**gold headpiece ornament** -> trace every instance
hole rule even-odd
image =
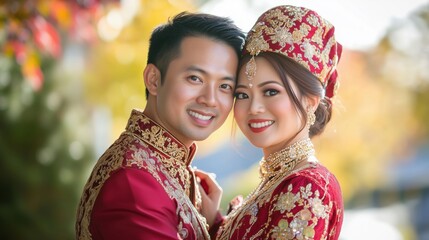
[[[335,94],[339,84],[336,80],[337,76],[336,67],[341,55],[342,47],[335,39],[334,32],[334,26],[324,19],[314,11],[301,7],[287,5],[283,6],[278,6],[267,11],[261,15],[253,27],[248,33],[243,53],[252,56],[246,66],[246,74],[249,81],[249,88],[253,85],[251,82],[256,73],[256,65],[255,56],[262,52],[272,52],[281,54],[292,59],[302,65],[320,80],[325,89],[325,94],[328,98],[332,98]]]

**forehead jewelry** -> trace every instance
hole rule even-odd
[[[257,70],[255,58],[253,55],[252,57],[246,65],[245,74],[246,72],[247,78],[249,82],[248,84],[251,89],[253,85],[252,81],[256,74],[256,68]]]

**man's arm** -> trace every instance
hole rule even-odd
[[[178,219],[176,213],[176,205],[169,197],[163,188],[152,175],[143,169],[127,168],[114,173],[105,183],[100,192],[94,205],[91,218],[90,229],[94,239],[179,239],[177,229]]]

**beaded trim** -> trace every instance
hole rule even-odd
[[[262,159],[260,162],[260,176],[263,180],[268,179],[276,175],[280,172],[288,172],[295,168],[296,165],[300,162],[315,154],[314,146],[310,139],[308,138],[297,142],[277,152],[271,154],[267,157]]]

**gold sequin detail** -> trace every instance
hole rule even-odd
[[[299,161],[304,160],[315,153],[314,146],[309,138],[299,141],[286,148],[283,149],[270,155],[266,158],[263,158],[260,162],[260,175],[263,180],[270,178],[276,175],[280,172],[288,172],[294,168]]]
[[[137,110],[133,110],[126,130],[118,139],[103,155],[96,164],[85,186],[77,212],[76,231],[76,239],[92,239],[89,229],[91,215],[93,206],[100,190],[112,172],[122,167],[136,167],[140,169],[146,169],[159,183],[165,190],[172,200],[177,202],[176,212],[179,217],[178,228],[178,234],[183,237],[190,236],[183,224],[191,224],[195,232],[197,239],[209,239],[208,228],[205,218],[201,216],[197,210],[201,204],[201,198],[198,191],[195,191],[196,197],[196,202],[192,203],[189,198],[190,174],[188,168],[190,161],[188,149],[183,146],[166,131],[157,125]],[[124,153],[128,151],[132,153],[131,157],[125,157]]]
[[[298,193],[292,193],[293,186],[290,184],[286,193],[281,193],[278,198],[278,200],[275,205],[277,210],[287,210],[285,215],[293,219],[290,223],[285,219],[281,219],[278,224],[272,230],[272,239],[283,239],[287,240],[292,239],[313,239],[315,232],[315,227],[320,219],[324,220],[328,220],[328,213],[332,207],[332,205],[325,205],[322,200],[318,190],[314,191],[311,183],[309,183],[305,186],[301,186]],[[293,203],[294,207],[286,209],[281,206],[286,202]],[[300,211],[294,214],[290,211],[296,207],[301,207]]]
[[[241,226],[243,219],[248,218],[249,227],[256,223],[258,216],[259,209],[267,205],[272,197],[274,189],[288,176],[294,172],[302,168],[295,169],[296,164],[301,160],[305,160],[309,157],[314,154],[314,148],[310,139],[305,139],[295,143],[288,147],[267,157],[267,159],[262,159],[260,165],[260,173],[262,180],[256,189],[246,197],[242,206],[237,209],[232,211],[227,217],[226,223],[222,226],[217,239],[225,240],[231,238],[233,231]],[[291,209],[301,204],[302,192],[297,194],[292,194],[292,185],[290,185],[286,194],[279,196],[279,204],[274,205],[270,212],[279,211],[287,215]],[[245,234],[245,239],[257,239],[268,226],[261,226],[260,231],[250,237]],[[300,223],[296,220],[294,224]],[[308,164],[303,167],[308,167]],[[310,194],[306,192],[305,194]]]
[[[253,57],[257,56],[260,52],[272,52],[281,54],[294,60],[302,65],[319,78],[319,79],[324,86],[331,71],[336,68],[338,56],[334,55],[331,60],[329,56],[332,48],[336,47],[336,43],[334,35],[326,34],[334,29],[333,25],[318,15],[314,11],[301,7],[289,6],[285,5],[276,7],[265,12],[257,21],[249,33],[246,40],[245,50]],[[249,62],[247,68],[253,68],[252,72],[256,72],[256,65]]]

